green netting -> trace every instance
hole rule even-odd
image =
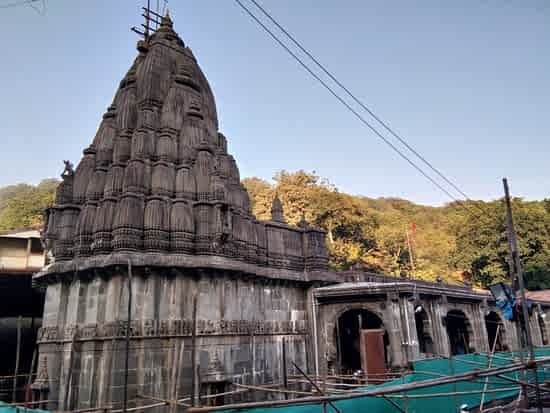
[[[467,404],[470,408],[480,405],[485,378],[475,381],[469,381],[440,385],[387,396],[408,413],[426,413],[430,412],[447,413],[456,413],[462,404]],[[488,357],[484,354],[470,354],[458,356],[452,359],[430,359],[417,361],[412,364],[414,372],[403,377],[377,386],[369,386],[360,390],[369,390],[391,386],[398,384],[417,382],[452,375],[470,372],[475,370],[488,368]],[[342,412],[356,412],[367,411],[379,413],[389,412],[394,413],[399,411],[392,403],[382,398],[366,397],[338,401],[334,403]],[[515,397],[520,393],[517,384],[491,376],[488,380],[487,391],[485,398],[485,404],[498,399],[507,399]],[[238,412],[259,413],[321,413],[325,411],[321,404],[265,408],[243,409]],[[515,354],[508,353],[496,353],[492,363],[492,367],[507,366]],[[550,380],[550,370],[540,367],[538,371],[539,380]],[[550,356],[550,348],[540,348],[536,350],[536,357]],[[520,379],[520,372],[514,372],[503,375],[515,379]],[[529,381],[533,383],[534,373],[530,373]],[[328,406],[326,412],[334,412]]]
[[[5,403],[0,401],[0,413],[26,413],[24,412],[31,413],[50,413],[49,411],[36,409],[26,408],[22,407],[24,406],[16,407],[10,406]]]

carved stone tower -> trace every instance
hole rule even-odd
[[[124,336],[130,327],[132,339],[129,398],[134,400],[139,393],[167,399],[190,392],[190,374],[184,374],[176,384],[174,369],[190,369],[191,295],[198,294],[198,350],[201,369],[205,372],[214,353],[228,379],[251,383],[272,380],[278,375],[280,337],[289,336],[293,360],[306,367],[306,338],[308,333],[307,290],[311,282],[329,279],[324,231],[305,226],[295,228],[285,224],[280,205],[274,202],[273,221],[258,221],[251,213],[248,195],[241,183],[235,159],[227,152],[227,139],[219,131],[214,95],[193,54],[176,33],[170,18],[164,17],[157,31],[146,41],[138,42],[138,56],[123,78],[90,146],[84,150],[82,159],[74,171],[68,164],[56,196],[55,205],[47,211],[43,235],[50,262],[33,280],[47,290],[43,326],[39,335],[40,358],[47,358],[50,398],[61,402],[55,407],[63,410],[120,404]],[[125,284],[127,262],[132,262],[135,278],[132,293],[131,325],[127,326],[128,291]]]

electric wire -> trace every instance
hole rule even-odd
[[[29,5],[43,0],[20,0],[22,1],[17,1],[10,3],[4,4],[0,4],[0,9],[11,8],[19,7],[20,6]]]
[[[419,159],[441,178],[468,201],[475,202],[450,179],[447,177],[413,147],[399,134],[392,129],[388,123],[384,121],[378,116],[362,101],[354,94],[331,72],[307,49],[287,30],[267,11],[255,0],[250,0],[274,25],[278,28],[304,53],[333,81],[343,90],[359,105],[373,117],[380,125],[400,142]],[[488,212],[475,203],[473,205],[486,215]]]
[[[253,13],[239,0],[234,1],[259,25],[289,54],[314,78],[357,118],[369,129],[403,159],[441,191],[470,213],[476,220],[481,218],[471,211],[462,200],[458,199],[414,162],[374,127],[358,112],[336,92],[298,56],[283,42]]]

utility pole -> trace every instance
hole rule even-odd
[[[516,279],[519,285],[523,316],[521,321],[520,347],[522,344],[522,336],[524,336],[529,352],[529,357],[528,366],[534,369],[534,374],[536,389],[536,400],[538,412],[542,413],[542,409],[535,357],[528,311],[524,283],[522,267],[519,255],[519,249],[516,235],[514,227],[512,209],[507,179],[503,177],[503,183],[505,195],[505,199],[507,218],[507,230],[510,253],[510,266],[513,290]]]

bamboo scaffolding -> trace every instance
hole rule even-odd
[[[398,395],[394,394],[388,395],[382,397],[394,398],[398,398],[419,399],[423,398],[444,397],[465,395],[482,394],[484,390],[473,390],[469,391],[446,392],[436,393],[431,393],[412,395]],[[510,391],[516,391],[520,389],[520,387],[508,387],[510,388],[496,389],[489,389],[484,392],[486,393],[502,393]]]
[[[219,411],[229,409],[238,409],[258,407],[270,407],[296,405],[303,405],[328,402],[329,401],[333,402],[341,400],[347,400],[365,397],[374,397],[412,390],[420,389],[438,385],[455,383],[461,381],[475,380],[481,378],[494,376],[526,369],[527,367],[519,362],[512,365],[465,373],[457,375],[411,383],[402,384],[390,386],[382,389],[375,389],[340,395],[326,396],[308,397],[292,400],[266,401],[246,403],[238,403],[221,406],[194,408],[189,409],[187,413],[193,413]],[[550,362],[550,357],[546,357],[539,360],[542,364]]]
[[[201,399],[207,399],[219,397],[229,395],[244,393],[251,391],[250,389],[236,389],[238,390],[227,391],[225,392],[202,396]],[[191,400],[191,396],[187,396],[178,400],[177,399],[178,403],[182,403],[186,401],[190,401]]]
[[[25,402],[7,403],[2,403],[2,407],[15,407],[29,405],[35,405],[45,403],[55,403],[59,401],[57,400],[44,400],[40,401]]]
[[[250,390],[255,390],[259,391],[276,393],[283,394],[291,394],[311,396],[313,394],[318,394],[320,393],[294,390],[286,389],[279,389],[271,387],[259,385],[248,385],[233,383],[233,385],[240,388],[244,388]],[[277,386],[282,386],[281,384],[277,384]]]
[[[126,408],[125,412],[145,410],[152,408],[164,406],[168,404],[167,402],[159,402],[153,404],[142,406],[138,406],[130,408]],[[117,409],[115,410],[111,410],[110,413],[121,413],[125,410],[121,409]]]

